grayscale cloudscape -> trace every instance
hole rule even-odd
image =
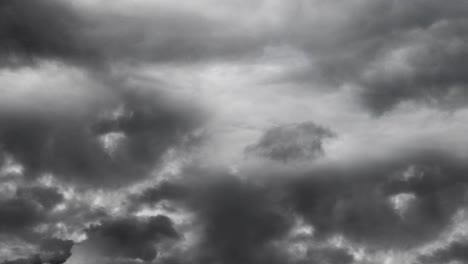
[[[182,2],[163,0],[1,0],[0,5],[0,264],[441,264],[468,263],[468,121],[468,3],[461,0],[307,0],[189,0]]]

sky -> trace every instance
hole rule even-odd
[[[468,263],[468,73],[468,3],[463,0],[249,0],[1,0],[0,5],[0,264],[417,264],[449,264]]]

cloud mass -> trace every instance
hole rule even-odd
[[[407,0],[293,1],[190,0],[180,4],[164,0],[109,1],[97,0],[2,0],[0,10],[0,264],[276,264],[368,264],[462,263],[468,261],[467,250],[468,132],[467,52],[468,4],[463,1]]]

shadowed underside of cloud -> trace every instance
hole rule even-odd
[[[181,207],[195,214],[196,218],[193,223],[193,228],[201,230],[199,241],[191,251],[168,257],[164,261],[183,263],[191,262],[198,263],[282,263],[286,257],[272,242],[280,239],[287,234],[292,225],[292,220],[287,213],[282,211],[281,204],[276,203],[274,191],[259,185],[252,184],[239,179],[221,170],[194,168],[186,169],[186,173],[194,176],[193,181],[178,183],[164,183],[160,186],[148,189],[139,196],[135,197],[132,202],[138,205],[154,205],[163,200],[176,202]],[[178,192],[167,192],[168,188]]]
[[[91,55],[97,55],[91,52],[88,47],[89,43],[80,38],[80,32],[85,25],[79,16],[67,3],[53,0],[28,1],[26,0],[7,0],[0,3],[0,65],[7,66],[17,66],[25,64],[33,63],[36,58],[44,58],[72,60],[92,60]]]
[[[157,92],[136,90],[131,90],[121,94],[117,103],[106,109],[88,112],[82,115],[63,113],[36,113],[15,111],[7,109],[0,114],[0,145],[3,152],[13,158],[23,166],[26,174],[30,174],[34,177],[39,176],[43,173],[51,173],[60,178],[73,182],[89,184],[96,184],[100,186],[117,186],[144,178],[162,158],[167,150],[183,142],[184,137],[200,124],[196,113],[189,107],[177,105]]]
[[[284,236],[292,222],[269,197],[268,191],[261,187],[251,186],[233,179],[223,180],[212,185],[202,196],[199,204],[197,204],[200,220],[204,226],[204,240],[199,247],[208,249],[200,252],[202,262],[214,263],[218,262],[229,263],[281,263],[281,253],[276,254],[274,246],[268,243]]]
[[[53,238],[48,239],[44,239],[39,242],[38,253],[31,256],[27,258],[22,258],[14,260],[1,262],[3,264],[64,264],[71,255],[71,249],[73,246],[74,242],[70,240],[64,240]]]
[[[66,263],[80,263],[84,260],[79,255],[83,255],[88,257],[87,261],[103,262],[107,259],[111,261],[114,259],[127,259],[130,261],[142,261],[149,262],[156,258],[157,254],[156,244],[166,239],[178,239],[179,235],[174,228],[171,220],[167,217],[159,214],[158,216],[146,218],[140,218],[132,217],[103,220],[100,224],[89,227],[86,231],[88,237],[86,241],[76,245],[73,249],[73,257]]]
[[[377,164],[353,170],[326,170],[319,172],[315,175],[294,181],[289,192],[291,200],[296,211],[307,219],[314,226],[317,236],[343,235],[357,243],[378,248],[409,248],[434,239],[449,226],[454,215],[464,205],[467,185],[466,174],[468,169],[463,161],[437,155],[433,157],[415,157],[389,164]]]
[[[182,173],[183,177],[178,180],[169,180],[146,190],[129,200],[131,208],[152,207],[164,201],[171,202],[175,211],[191,213],[194,217],[189,230],[199,230],[197,242],[189,248],[166,251],[161,258],[157,257],[156,246],[168,238],[175,239],[175,244],[184,240],[184,232],[176,229],[169,218],[162,216],[150,218],[141,217],[111,218],[87,229],[88,238],[73,250],[75,258],[88,254],[94,254],[105,261],[115,261],[156,260],[162,263],[299,263],[310,261],[321,263],[352,263],[354,257],[347,252],[328,245],[330,252],[323,248],[309,249],[302,259],[296,260],[287,250],[296,219],[302,219],[314,229],[311,238],[314,243],[328,243],[329,239],[340,236],[354,244],[375,250],[404,249],[413,248],[435,239],[449,227],[455,214],[466,205],[467,177],[468,169],[463,159],[444,153],[433,153],[421,152],[413,155],[390,158],[384,162],[355,164],[345,168],[332,165],[303,171],[269,172],[266,167],[259,174],[241,178],[222,170],[193,167],[187,167]],[[42,190],[29,191],[25,189],[17,193],[21,197],[31,197],[42,194]],[[50,199],[42,198],[44,209]],[[34,223],[25,223],[24,226],[34,226]],[[272,174],[268,178],[260,175]],[[73,256],[70,260],[77,261]]]
[[[67,249],[59,249],[59,237],[66,237],[77,232],[86,224],[103,218],[107,215],[90,204],[72,200],[52,187],[27,187],[38,182],[45,175],[49,175],[72,188],[99,189],[109,189],[125,186],[146,179],[155,168],[162,164],[167,153],[189,142],[191,133],[203,123],[203,114],[195,104],[170,95],[152,83],[144,87],[134,87],[124,74],[116,76],[102,66],[116,60],[143,58],[153,51],[134,50],[134,41],[127,38],[127,32],[101,40],[104,32],[91,32],[97,22],[106,33],[115,29],[112,23],[87,20],[77,6],[63,1],[48,0],[30,1],[6,1],[0,2],[0,64],[5,96],[0,99],[0,169],[9,168],[11,163],[17,164],[17,175],[20,179],[7,182],[17,190],[10,196],[2,194],[0,202],[0,240],[9,247],[0,261],[19,263],[64,263],[70,255],[71,244],[66,240]],[[164,237],[177,238],[170,219],[161,216],[145,220],[129,218],[125,220],[113,220],[88,230],[89,243],[102,243],[102,249],[112,257],[114,247],[120,247],[120,256],[150,260],[157,254],[152,244]],[[15,243],[23,243],[27,249],[16,254]],[[125,250],[129,239],[133,239],[136,248]],[[57,239],[43,246],[40,239]],[[18,76],[26,79],[23,84]],[[116,44],[123,44],[124,39],[129,46]],[[9,258],[10,253],[16,260]],[[122,228],[131,230],[118,231]]]
[[[29,264],[34,263],[42,264],[43,263],[60,264],[65,262],[71,254],[70,251],[74,243],[73,241],[54,238],[52,237],[48,238],[47,234],[41,234],[33,228],[41,224],[47,223],[49,218],[50,210],[44,208],[33,200],[24,199],[15,198],[1,202],[0,217],[0,234],[2,234],[2,239],[10,239],[11,242],[19,239],[31,245],[35,248],[30,257],[24,258],[20,258],[16,260],[1,262],[4,263],[25,263]],[[9,256],[2,256],[2,258]]]
[[[465,198],[468,183],[465,176],[468,169],[462,160],[442,154],[427,154],[421,153],[411,157],[389,160],[383,163],[358,165],[340,169],[333,166],[307,172],[298,172],[290,171],[288,175],[277,177],[260,178],[253,175],[243,180],[226,173],[194,169],[188,169],[186,173],[197,177],[183,181],[163,184],[146,190],[132,202],[144,206],[153,206],[163,201],[172,201],[176,207],[184,207],[195,214],[202,227],[202,239],[196,251],[205,263],[210,261],[226,263],[261,263],[276,260],[287,262],[292,261],[283,248],[277,248],[275,243],[286,240],[293,227],[294,219],[301,218],[313,227],[315,243],[323,243],[336,236],[342,236],[353,243],[375,250],[402,249],[414,248],[436,238],[449,227],[454,216],[466,203]],[[336,257],[346,263],[351,263],[353,258],[345,255]],[[317,252],[309,254],[310,259],[325,258]],[[184,263],[183,255],[178,257],[180,263]]]
[[[5,197],[0,199],[0,232],[1,240],[10,241],[14,252],[14,246],[16,242],[22,242],[31,245],[30,256],[25,256],[8,262],[8,254],[5,256],[0,256],[0,260],[6,260],[1,263],[36,263],[40,264],[44,263],[59,264],[64,263],[71,254],[70,251],[74,243],[73,241],[69,240],[58,239],[47,233],[41,233],[41,231],[36,229],[40,225],[52,223],[51,216],[55,207],[64,200],[63,196],[56,188],[40,186],[33,186],[25,187],[19,186],[15,193],[10,197]],[[18,247],[25,246],[20,243]]]
[[[319,248],[321,249],[310,250],[307,252],[307,256],[306,260],[300,263],[308,263],[329,264],[347,264],[354,263],[354,257],[349,253],[346,250],[333,248]]]
[[[27,235],[31,228],[42,222],[47,220],[47,214],[58,204],[63,201],[63,195],[54,188],[42,187],[29,187],[25,188],[19,188],[13,197],[4,198],[0,200],[0,233],[19,234],[23,234]]]

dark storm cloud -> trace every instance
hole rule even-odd
[[[175,183],[164,181],[160,185],[147,189],[140,194],[133,197],[132,202],[136,202],[138,204],[154,204],[159,202],[163,200],[178,200],[185,199],[189,193],[189,188]]]
[[[234,179],[224,179],[215,184],[203,195],[199,210],[200,218],[204,226],[204,241],[201,247],[207,249],[206,253],[201,253],[203,262],[244,263],[264,263],[281,262],[270,243],[286,234],[291,224],[291,219],[287,218],[277,205],[271,201],[267,190],[256,186],[240,182]]]
[[[467,186],[466,174],[468,169],[463,160],[445,155],[431,155],[425,154],[387,163],[375,164],[352,169],[327,169],[315,172],[314,175],[293,181],[291,193],[291,201],[296,211],[307,219],[316,229],[317,235],[326,237],[332,234],[341,234],[353,241],[369,246],[382,248],[395,247],[401,248],[414,246],[434,238],[448,226],[453,216],[465,203],[465,197]],[[400,215],[390,200],[400,194],[409,194],[415,196],[414,200],[409,201],[408,208]]]
[[[91,60],[87,50],[87,44],[80,36],[80,32],[84,26],[84,22],[79,17],[73,9],[63,1],[47,0],[30,1],[26,0],[5,0],[0,3],[0,65],[19,65],[31,63],[37,58],[75,60]]]
[[[200,244],[196,246],[196,250],[188,256],[174,256],[170,261],[185,263],[188,259],[192,259],[199,263],[281,263],[285,256],[271,243],[284,237],[292,225],[292,221],[282,209],[281,204],[277,204],[275,191],[258,184],[242,180],[223,171],[219,170],[204,169],[192,167],[186,170],[187,174],[193,176],[193,180],[183,181],[171,184],[165,183],[161,185],[147,190],[135,202],[142,202],[148,204],[155,204],[163,200],[175,201],[180,208],[185,208],[196,215],[195,225],[199,225],[202,231]]]
[[[383,111],[400,102],[407,100],[417,100],[443,107],[454,108],[466,105],[468,97],[466,90],[468,80],[464,71],[468,56],[468,48],[465,44],[468,31],[468,21],[448,21],[441,21],[427,29],[422,33],[415,32],[416,38],[407,43],[409,51],[404,56],[409,68],[397,69],[385,69],[386,65],[362,78],[359,82],[366,88],[362,93],[365,103],[376,111]],[[385,64],[385,58],[383,61],[377,63]]]
[[[0,113],[0,145],[2,150],[11,156],[24,166],[26,175],[36,176],[42,173],[51,172],[57,177],[71,181],[99,186],[118,186],[141,179],[159,162],[168,149],[181,143],[188,134],[200,124],[201,117],[197,117],[198,112],[187,105],[183,106],[157,92],[146,90],[135,89],[118,94],[118,103],[104,109],[92,110],[82,115],[63,113],[59,112],[50,114],[23,112],[8,109]],[[109,113],[118,107],[122,107],[122,112],[116,115]],[[105,115],[106,110],[110,115]]]
[[[304,161],[316,159],[324,155],[323,144],[323,140],[334,137],[334,133],[328,129],[320,126],[312,122],[308,122],[299,124],[287,125],[274,127],[266,131],[255,144],[246,147],[245,152],[248,154],[253,154],[258,156],[276,161],[281,161],[285,162],[294,161]]]
[[[261,32],[252,33],[244,31],[234,23],[213,19],[198,12],[188,12],[169,8],[165,10],[150,6],[148,9],[137,14],[130,13],[126,16],[111,14],[104,14],[101,18],[99,12],[94,22],[97,26],[94,30],[87,32],[87,36],[93,40],[94,48],[105,58],[112,61],[141,62],[152,62],[156,63],[173,62],[190,64],[201,61],[221,60],[234,61],[247,58],[248,55],[260,55],[264,46],[267,42],[268,37],[258,37],[265,35]],[[122,28],[127,29],[122,32]]]
[[[75,242],[68,240],[64,240],[53,238],[49,239],[45,239],[41,241],[39,248],[39,254],[40,258],[43,263],[58,264],[66,263],[65,262],[71,255],[71,249]]]
[[[133,217],[104,220],[100,224],[89,227],[86,231],[89,238],[77,247],[87,247],[90,252],[97,251],[100,256],[114,259],[121,258],[125,258],[146,261],[151,261],[156,258],[157,254],[156,244],[165,239],[178,239],[179,235],[175,229],[171,220],[167,217],[162,215],[146,218],[139,218]]]
[[[443,153],[427,153],[423,152],[375,163],[356,164],[344,167],[326,166],[322,168],[304,171],[274,172],[262,172],[257,175],[249,175],[248,179],[241,180],[225,172],[195,169],[186,169],[187,179],[179,182],[167,183],[144,191],[133,203],[150,205],[166,200],[172,201],[175,208],[185,208],[195,213],[197,221],[204,227],[199,253],[204,261],[239,262],[249,262],[258,263],[271,258],[283,259],[282,251],[271,246],[273,241],[281,241],[292,228],[292,221],[299,216],[314,227],[314,239],[322,242],[336,235],[341,235],[353,243],[378,250],[393,248],[398,249],[411,248],[434,239],[449,227],[456,212],[466,204],[465,198],[468,182],[465,176],[468,172],[468,168],[463,160]],[[394,202],[404,196],[412,198],[405,201],[399,200],[400,208]],[[273,175],[263,178],[264,173]]]
[[[88,66],[101,66],[109,63],[122,61],[135,63],[146,62],[178,62],[191,63],[202,60],[220,58],[236,60],[249,54],[260,53],[268,38],[260,37],[261,32],[245,32],[235,24],[206,16],[199,12],[191,12],[174,9],[151,6],[139,12],[129,8],[125,14],[113,12],[111,8],[103,8],[98,6],[97,10],[89,10],[65,1],[47,0],[26,1],[28,0],[6,0],[0,6],[0,62],[7,66],[30,64],[39,59],[51,59]]]

